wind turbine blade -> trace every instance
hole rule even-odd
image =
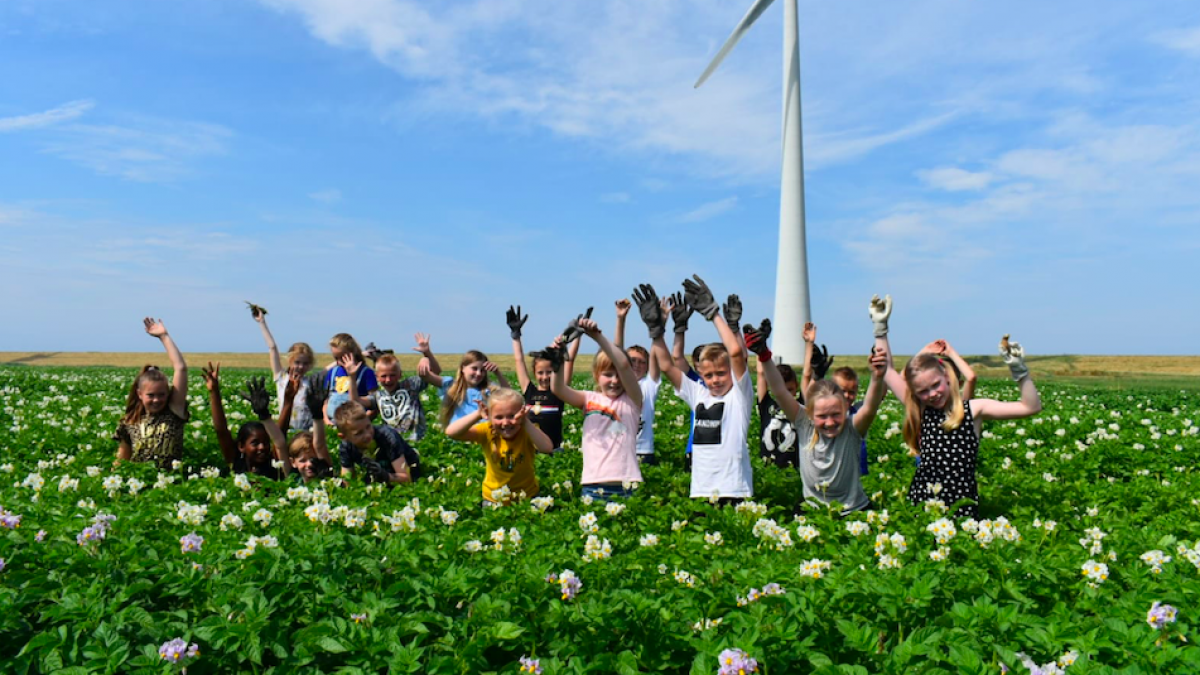
[[[694,88],[700,87],[715,70],[739,41],[748,29],[771,4],[775,0],[756,0],[750,8],[706,69],[695,83]]]

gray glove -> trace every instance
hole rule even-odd
[[[712,321],[716,316],[719,310],[719,306],[707,284],[697,275],[693,275],[694,281],[686,278],[683,283],[686,299],[689,305],[704,316],[706,320]]]
[[[880,300],[879,295],[874,295],[869,304],[869,316],[874,324],[874,337],[885,337],[888,333],[888,322],[892,309],[892,301],[889,295],[885,295],[884,299]]]
[[[672,309],[672,317],[674,324],[674,333],[678,334],[682,334],[686,333],[688,326],[688,322],[694,311],[687,301],[682,292],[677,292],[671,295]]]
[[[506,322],[510,329],[510,333],[511,339],[516,340],[520,339],[522,335],[522,329],[528,318],[528,314],[521,315],[521,306],[510,306],[506,313]]]
[[[641,318],[648,328],[650,340],[657,339],[664,334],[666,320],[661,308],[657,294],[650,284],[642,284],[633,290],[631,297],[638,307]]]
[[[1005,364],[1010,368],[1010,372],[1013,380],[1019,382],[1022,378],[1029,377],[1029,370],[1024,360],[1025,355],[1023,348],[1019,343],[1009,340],[1009,334],[1005,334],[1002,338],[999,347],[999,351]]]
[[[722,308],[722,312],[727,324],[736,331],[743,313],[743,307],[739,297],[735,294],[731,294]]]
[[[584,331],[578,326],[578,322],[582,319],[591,317],[594,307],[589,307],[584,314],[577,315],[575,319],[571,320],[562,334],[564,347],[584,334]]]

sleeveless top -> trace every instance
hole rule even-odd
[[[961,499],[970,499],[976,503],[964,506],[956,512],[956,516],[975,518],[978,514],[978,490],[976,476],[979,442],[974,430],[973,417],[969,401],[964,401],[964,417],[960,427],[951,431],[946,431],[941,427],[946,417],[945,411],[926,407],[922,414],[920,440],[919,444],[921,461],[908,491],[908,499],[914,503],[922,503],[930,499],[940,499],[949,507]],[[942,489],[935,495],[929,486],[940,483]]]

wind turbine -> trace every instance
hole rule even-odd
[[[803,326],[811,317],[806,250],[800,93],[797,0],[784,0],[783,99],[781,196],[773,339],[772,350],[786,363],[801,364],[804,355]],[[696,89],[705,82],[753,24],[775,0],[756,0],[695,84]]]

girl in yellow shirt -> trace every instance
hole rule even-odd
[[[552,454],[554,447],[549,437],[527,418],[525,400],[521,393],[512,389],[493,389],[486,392],[477,410],[452,422],[445,430],[446,435],[457,440],[478,443],[485,453],[486,473],[482,489],[483,501],[488,505],[497,505],[517,499],[536,497],[539,490],[534,468],[534,453]],[[503,498],[493,492],[503,493],[502,487],[506,487],[508,494]]]

